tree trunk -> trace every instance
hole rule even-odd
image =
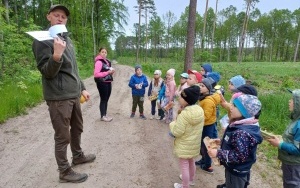
[[[141,31],[141,13],[142,9],[141,5],[142,6],[140,2],[139,7],[139,12],[138,10],[139,14],[139,18],[138,31],[138,37],[137,44],[136,59],[136,63],[140,62],[139,61],[139,53],[140,45]]]
[[[208,1],[210,0],[206,0],[206,6],[205,10],[204,19],[203,30],[201,40],[201,48],[202,52],[204,48],[204,40],[206,28],[206,21],[207,15],[208,5]]]
[[[96,41],[95,34],[94,19],[94,3],[92,3],[92,7],[91,18],[92,34],[93,38],[93,49],[94,47],[93,51],[94,49],[94,54],[96,54]]]
[[[210,61],[212,61],[213,50],[214,44],[214,37],[216,25],[217,17],[217,12],[218,4],[218,0],[216,0],[215,15],[213,26],[213,30],[212,35],[211,44],[210,57]]]
[[[197,0],[190,0],[189,11],[188,26],[187,35],[186,52],[185,57],[185,61],[184,70],[185,72],[192,67],[194,51],[195,32],[196,13]]]
[[[146,23],[145,34],[145,62],[147,62],[147,57],[148,43],[148,35],[147,30],[148,32],[147,16],[147,7],[145,10],[145,23],[146,21],[145,25]]]
[[[9,7],[8,0],[4,0],[5,12],[5,18],[8,24],[9,24],[10,20],[9,15]]]
[[[244,46],[245,38],[248,22],[249,17],[250,7],[252,1],[250,0],[249,0],[247,4],[247,7],[244,21],[243,26],[242,32],[239,44],[238,62],[239,63],[241,63],[242,59],[243,48]]]
[[[299,46],[300,40],[300,31],[298,37],[298,38],[295,51],[294,57],[294,61],[295,63],[298,55]]]

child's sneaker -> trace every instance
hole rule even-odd
[[[209,174],[213,174],[214,171],[212,167],[211,166],[207,168],[207,167],[204,166],[206,165],[202,165],[201,164],[200,169]]]
[[[194,181],[189,181],[189,185],[192,186],[196,185],[195,184]],[[182,180],[182,174],[179,175],[180,180]]]
[[[182,188],[182,184],[176,183],[174,183],[174,188]]]
[[[131,113],[130,118],[133,118],[135,115],[135,113]]]
[[[159,117],[156,117],[156,120],[161,120],[161,116],[157,116]]]
[[[105,116],[104,116],[99,120],[103,121],[108,122],[112,121],[113,118]]]
[[[156,116],[152,115],[150,116],[150,120],[152,120],[156,118],[154,117]]]
[[[140,118],[144,120],[148,119],[143,115],[140,115]]]

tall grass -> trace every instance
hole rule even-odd
[[[43,99],[41,80],[41,73],[37,70],[32,71],[24,69],[21,73],[23,74],[12,79],[8,79],[3,82],[2,83],[0,79],[0,90],[1,94],[0,105],[0,124],[4,122],[8,119],[20,115],[25,114],[27,108],[33,107],[40,103]],[[92,63],[80,64],[78,65],[82,79],[89,77],[93,74],[93,69],[94,65],[92,60]]]
[[[0,123],[2,123],[9,118],[26,113],[26,108],[35,106],[37,103],[41,102],[42,98],[42,91],[41,84],[39,83],[35,83],[19,81],[20,82],[14,83],[13,82],[7,83],[1,87],[1,93],[0,107],[1,105],[0,112]]]

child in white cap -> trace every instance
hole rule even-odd
[[[150,119],[154,119],[155,118],[156,108],[156,103],[159,92],[162,88],[164,85],[162,77],[161,79],[161,74],[162,74],[161,70],[155,70],[154,73],[153,79],[151,80],[150,85],[148,91],[148,98],[150,99],[151,103],[151,115]]]

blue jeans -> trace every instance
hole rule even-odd
[[[217,125],[216,122],[212,124],[204,126],[203,129],[202,135],[201,142],[200,154],[202,155],[202,159],[201,159],[204,166],[204,168],[209,168],[211,165],[212,161],[207,152],[207,149],[203,141],[203,140],[206,136],[213,139],[214,138],[218,138],[218,134],[216,126]]]

